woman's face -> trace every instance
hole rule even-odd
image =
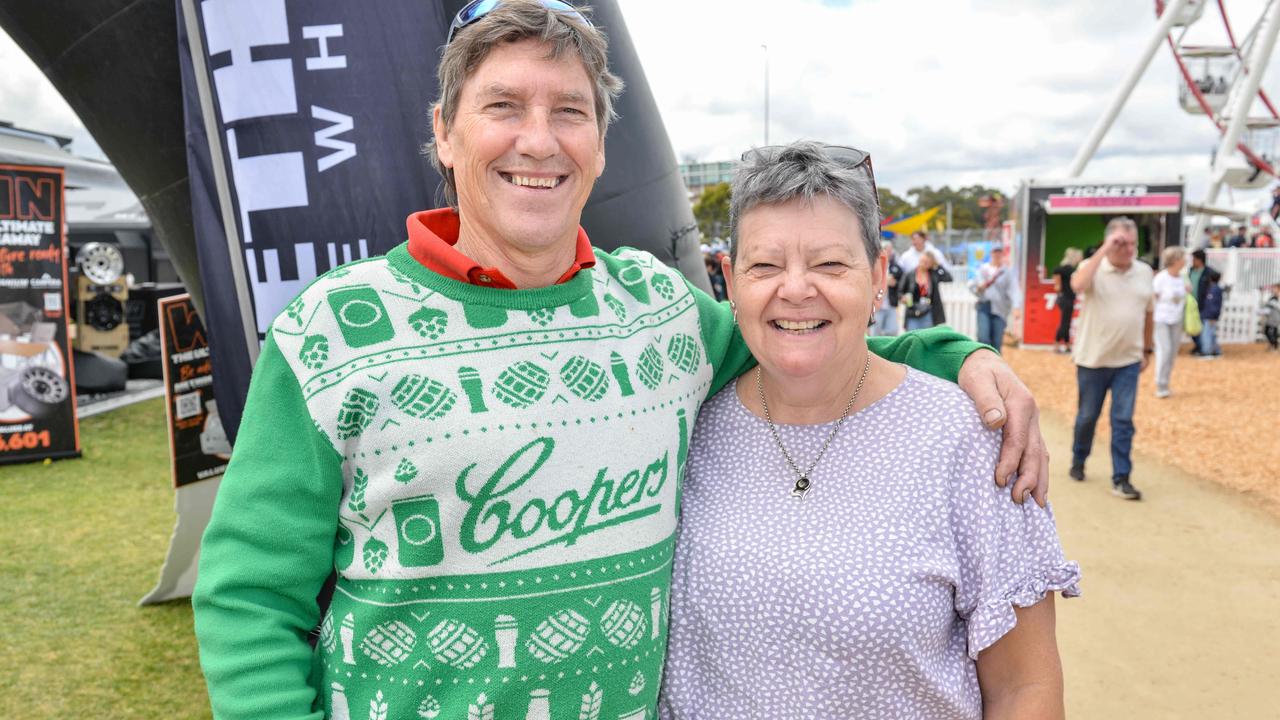
[[[825,379],[832,372],[849,373],[862,349],[877,290],[885,289],[885,260],[881,254],[873,268],[868,261],[857,216],[837,201],[822,197],[810,203],[802,200],[759,206],[745,213],[740,222],[737,260],[724,259],[724,273],[744,339],[759,363],[771,374],[800,378]]]
[[[933,269],[936,264],[934,258],[931,254],[925,254],[920,257],[917,267],[923,271],[927,271]]]
[[[1168,271],[1171,275],[1175,275],[1179,274],[1185,265],[1185,256],[1177,259],[1169,263],[1168,267]]]

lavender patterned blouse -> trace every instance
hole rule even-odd
[[[1050,511],[1029,502],[1018,506],[992,480],[1000,434],[984,429],[970,399],[954,385],[910,369],[902,383],[882,399],[848,418],[812,477],[813,487],[803,501],[789,496],[795,478],[770,436],[767,423],[744,408],[731,384],[704,405],[696,425],[685,484],[671,595],[669,644],[659,717],[680,720],[859,718],[981,718],[982,706],[974,659],[1016,625],[1013,606],[1030,606],[1052,591],[1078,595],[1079,566],[1064,559]],[[785,447],[805,466],[816,455],[832,425],[778,426]]]

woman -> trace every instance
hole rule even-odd
[[[956,387],[868,354],[865,332],[876,303],[885,291],[886,263],[874,241],[879,224],[876,198],[857,151],[799,143],[749,154],[734,180],[731,220],[733,244],[724,271],[743,337],[760,363],[703,405],[688,459],[670,602],[670,641],[659,715],[680,720],[739,718],[1059,718],[1063,715],[1061,670],[1054,639],[1053,591],[1077,594],[1078,566],[1063,559],[1049,509],[1015,504],[988,479],[996,461],[999,435],[984,429],[971,402]]]
[[[1070,341],[1071,320],[1074,312],[1076,296],[1070,282],[1075,269],[1083,259],[1082,251],[1074,247],[1069,247],[1065,250],[1062,262],[1054,271],[1053,282],[1056,295],[1056,307],[1060,315],[1060,322],[1055,336],[1056,352],[1067,353],[1071,352]]]
[[[938,263],[932,254],[926,253],[921,255],[919,263],[914,272],[906,274],[899,301],[906,305],[905,316],[905,330],[923,329],[946,323],[945,312],[938,284],[951,281],[952,277],[947,270]]]
[[[1180,274],[1186,263],[1183,247],[1166,247],[1161,256],[1163,270],[1153,277],[1153,286],[1155,305],[1153,313],[1156,369],[1156,398],[1167,398],[1171,396],[1170,383],[1172,369],[1183,335],[1185,299],[1188,293],[1188,283]]]

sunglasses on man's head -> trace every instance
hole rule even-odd
[[[473,0],[461,9],[452,21],[447,36],[446,45],[452,42],[457,32],[478,21],[502,4],[503,0]],[[590,26],[590,22],[586,18],[579,10],[569,3],[558,0],[539,0],[542,6],[551,10],[568,14],[580,21]]]
[[[871,184],[878,208],[879,200],[870,153],[848,146],[824,144],[822,148],[828,157],[851,169],[860,169],[865,171]],[[773,145],[750,149],[743,153],[740,159],[745,162],[754,156],[766,160],[774,159],[789,146]]]

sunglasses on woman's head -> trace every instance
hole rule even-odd
[[[822,148],[828,157],[849,168],[863,170],[871,184],[876,200],[877,208],[880,206],[870,153],[848,146],[824,144]],[[790,146],[778,145],[771,145],[748,150],[742,154],[740,159],[744,162],[755,156],[765,160],[771,160]]]
[[[457,32],[478,21],[502,4],[503,0],[474,0],[461,9],[452,21],[447,36],[446,45],[452,42]],[[558,0],[540,0],[540,4],[547,9],[568,14],[589,26],[592,25],[581,12],[571,4]]]

